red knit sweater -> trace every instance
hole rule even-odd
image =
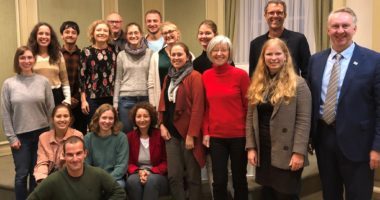
[[[206,108],[203,126],[203,134],[218,138],[230,138],[245,137],[245,127],[247,108],[248,100],[247,102],[246,93],[250,82],[248,74],[243,70],[234,67],[228,64],[225,64],[221,66],[217,66],[213,65],[212,69],[205,71],[202,77],[206,93]]]

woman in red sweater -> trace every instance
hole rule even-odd
[[[154,128],[157,123],[157,113],[154,107],[150,104],[146,102],[137,103],[132,109],[130,117],[137,128],[127,134],[129,143],[129,154],[128,175],[126,187],[129,199],[134,200],[150,199],[154,200],[159,198],[159,196],[168,193],[168,182],[166,177],[167,169],[166,153],[164,140],[161,138],[160,129]]]
[[[227,182],[228,178],[227,169],[227,164],[229,157],[231,160],[231,165],[234,193],[234,199],[248,199],[248,194],[246,174],[247,159],[245,149],[245,125],[247,109],[247,102],[246,93],[249,86],[249,78],[246,72],[230,65],[232,58],[232,45],[230,39],[222,35],[218,35],[211,40],[207,48],[207,54],[212,63],[212,68],[204,73],[202,78],[206,92],[206,108],[203,126],[203,144],[210,149],[213,170],[213,192],[215,200],[227,199]]]

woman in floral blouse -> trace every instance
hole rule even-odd
[[[80,75],[81,107],[82,111],[87,117],[87,124],[88,124],[96,109],[101,105],[105,103],[112,104],[113,102],[114,82],[115,78],[116,58],[114,47],[108,44],[110,37],[110,27],[104,20],[95,20],[89,27],[89,38],[92,43],[89,47],[84,48],[81,53],[81,59],[82,65],[80,69]]]

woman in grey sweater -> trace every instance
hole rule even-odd
[[[126,34],[127,43],[124,50],[120,52],[117,57],[117,66],[113,104],[113,105],[118,111],[120,120],[122,121],[123,127],[123,132],[127,133],[132,130],[133,127],[128,115],[129,110],[138,102],[149,100],[147,86],[148,74],[152,52],[147,46],[145,39],[142,35],[142,28],[136,23],[131,23],[126,26],[125,32]]]
[[[22,46],[17,49],[14,58],[14,70],[18,75],[6,79],[3,84],[1,99],[1,104],[3,123],[3,131],[7,138],[11,147],[16,171],[15,182],[15,189],[16,199],[26,199],[28,193],[32,191],[36,185],[33,173],[33,169],[36,162],[39,135],[44,132],[49,130],[49,117],[54,106],[54,101],[52,91],[49,82],[45,77],[33,73],[32,68],[35,63],[35,56],[28,47]],[[29,176],[29,187],[27,187],[27,179]]]

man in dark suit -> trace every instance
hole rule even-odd
[[[284,21],[287,15],[286,10],[286,5],[284,1],[280,0],[269,0],[266,5],[264,12],[264,16],[267,22],[269,29],[267,33],[256,38],[252,41],[250,45],[249,66],[249,76],[251,77],[255,70],[263,45],[268,39],[273,38],[279,38],[283,40],[287,45],[292,55],[294,65],[296,73],[305,78],[307,75],[307,68],[308,62],[310,55],[309,45],[306,38],[303,34],[296,32],[291,31],[284,28]]]
[[[351,8],[342,8],[332,12],[328,18],[328,33],[331,43],[331,48],[313,55],[309,62],[309,82],[312,95],[312,122],[311,135],[316,152],[323,192],[324,200],[343,200],[343,191],[345,191],[345,199],[354,199],[367,200],[371,199],[373,187],[374,169],[379,167],[380,153],[380,54],[354,43],[352,39],[356,31],[356,16]]]

